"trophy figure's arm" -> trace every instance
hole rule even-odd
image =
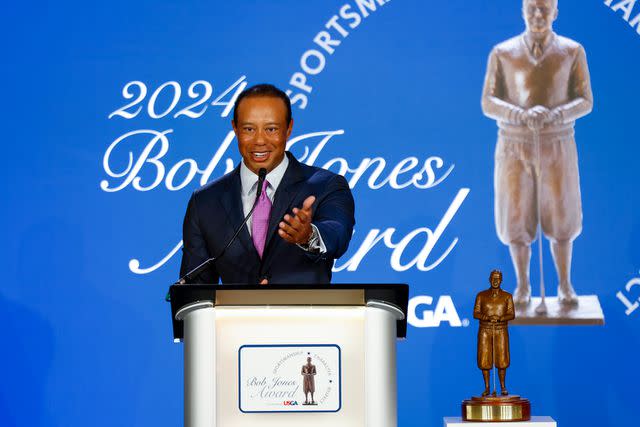
[[[514,125],[524,125],[525,110],[518,106],[505,101],[504,98],[504,84],[503,75],[499,59],[494,49],[490,54],[484,85],[481,105],[484,114],[494,120]]]
[[[513,299],[511,295],[509,295],[507,299],[507,309],[505,315],[502,320],[506,322],[507,322],[514,319],[515,317],[515,313]]]
[[[563,124],[568,124],[588,114],[592,111],[593,103],[593,98],[587,61],[584,49],[581,46],[577,51],[576,57],[572,67],[569,86],[569,98],[572,99],[568,103],[558,106],[554,110],[560,118],[559,121]]]
[[[476,319],[481,321],[485,321],[487,320],[485,314],[484,316],[481,310],[481,304],[479,295],[478,295],[475,300],[473,316]]]

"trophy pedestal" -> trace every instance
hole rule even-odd
[[[461,417],[444,417],[444,427],[505,427],[506,422],[485,422],[463,421]],[[557,427],[557,423],[551,417],[545,416],[533,416],[529,421],[513,422],[508,423],[508,427]]]
[[[506,396],[497,396],[473,397],[462,402],[462,419],[465,421],[475,421],[482,422],[527,421],[531,418],[530,413],[530,403],[528,399],[524,399],[517,395],[508,395]]]

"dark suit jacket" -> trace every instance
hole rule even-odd
[[[216,262],[214,267],[204,272],[197,278],[196,283],[218,283],[219,279],[224,283],[241,283],[256,284],[264,277],[268,277],[270,283],[312,284],[330,282],[332,263],[346,251],[351,238],[354,224],[354,200],[344,177],[320,168],[303,165],[287,152],[289,165],[275,193],[263,259],[259,258],[246,225],[242,229],[237,239]],[[204,186],[193,193],[189,202],[183,225],[183,254],[180,275],[182,276],[212,256],[218,256],[244,218],[241,196],[240,165],[230,173]],[[326,254],[313,254],[283,240],[277,233],[278,224],[286,213],[290,214],[294,207],[301,207],[304,199],[311,195],[317,196],[313,208],[313,223],[318,229],[327,249]]]

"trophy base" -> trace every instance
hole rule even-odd
[[[480,422],[464,421],[459,417],[443,417],[443,427],[505,427],[505,422]],[[556,421],[552,418],[548,416],[532,416],[530,420],[526,421],[514,422],[508,423],[509,427],[558,427]]]
[[[530,403],[529,400],[516,395],[508,395],[506,396],[497,396],[473,397],[462,402],[462,420],[467,421],[490,422],[501,422],[528,421],[531,417]]]

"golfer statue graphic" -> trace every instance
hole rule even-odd
[[[305,395],[305,400],[304,405],[317,405],[314,399],[315,388],[315,384],[316,366],[311,363],[312,361],[312,357],[307,357],[307,363],[302,366],[301,373],[303,377],[303,391]],[[311,397],[311,400],[309,400],[309,393]]]
[[[573,241],[582,231],[582,211],[577,152],[574,137],[574,122],[592,111],[593,100],[585,51],[579,43],[553,33],[552,26],[558,15],[558,0],[523,0],[523,15],[526,25],[526,32],[494,46],[489,58],[482,99],[482,108],[485,115],[497,121],[499,132],[495,155],[494,183],[495,195],[494,209],[496,230],[501,241],[508,246],[517,277],[514,301],[516,305],[528,305],[532,296],[529,275],[532,241],[538,239],[540,266],[541,305],[536,308],[538,314],[546,314],[545,295],[542,262],[542,234],[548,239],[558,278],[558,302],[565,306],[575,306],[579,300],[570,281]]]

